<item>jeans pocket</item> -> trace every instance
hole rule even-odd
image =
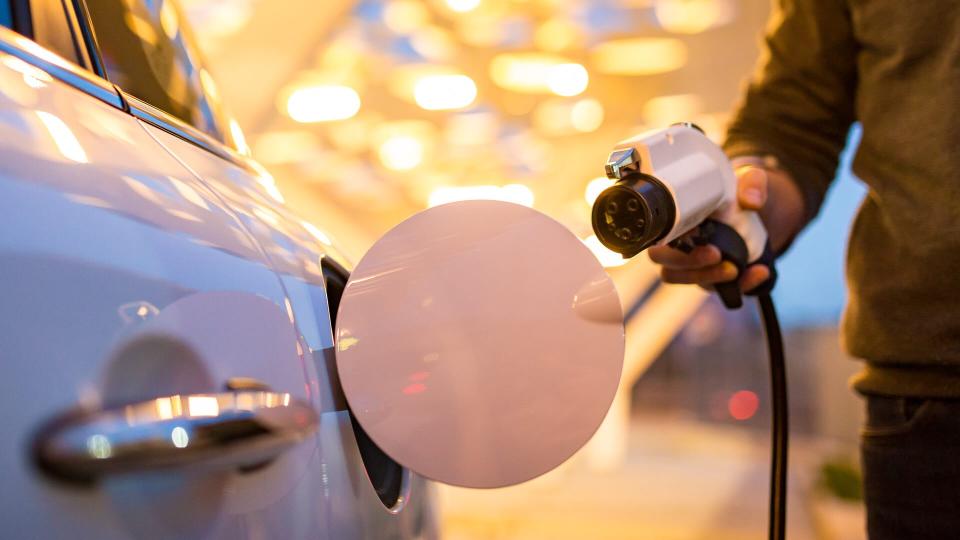
[[[867,412],[865,424],[861,432],[862,436],[868,438],[886,437],[910,433],[930,410],[932,401],[928,399],[868,396],[866,400]]]

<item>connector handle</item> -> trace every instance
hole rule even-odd
[[[729,309],[738,309],[743,305],[742,294],[739,284],[739,278],[747,268],[755,264],[765,264],[770,270],[770,277],[763,283],[749,292],[750,295],[768,294],[772,289],[777,279],[777,275],[774,263],[775,255],[767,240],[763,252],[758,259],[750,262],[747,244],[738,232],[731,226],[718,220],[708,219],[700,226],[699,233],[692,238],[696,244],[712,244],[720,250],[723,261],[727,261],[735,265],[737,269],[737,278],[730,281],[716,284],[715,288],[725,307]]]
[[[738,280],[747,266],[748,260],[748,249],[744,240],[733,227],[716,220],[708,219],[700,227],[700,234],[696,237],[699,242],[712,244],[720,250],[723,261],[727,261],[735,265],[737,269],[737,277],[730,281],[716,284],[715,288],[725,307],[729,309],[738,309],[743,305],[742,295]]]

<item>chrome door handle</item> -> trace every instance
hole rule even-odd
[[[61,479],[90,482],[112,474],[172,469],[185,469],[206,471],[253,468],[270,461],[308,436],[317,428],[318,416],[311,405],[288,394],[265,391],[240,391],[226,393],[175,395],[99,411],[77,411],[57,418],[40,430],[34,441],[35,459],[43,470]]]

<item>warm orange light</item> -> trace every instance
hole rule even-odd
[[[172,40],[175,39],[179,31],[179,22],[177,13],[173,3],[169,1],[164,1],[161,6],[160,11],[160,26],[168,38]]]
[[[386,168],[399,171],[403,171],[412,169],[418,166],[422,162],[424,154],[424,145],[418,138],[407,135],[395,135],[384,140],[379,146],[378,153],[381,162]]]
[[[562,19],[550,19],[539,26],[534,35],[534,42],[537,47],[543,50],[551,52],[559,52],[573,47],[581,38],[581,31],[577,25],[569,21]]]
[[[589,76],[584,66],[571,62],[564,57],[542,53],[503,53],[494,57],[490,65],[490,76],[497,85],[508,90],[527,93],[552,93],[563,96],[573,96],[582,93],[589,84]]]
[[[467,146],[476,146],[490,143],[496,138],[499,127],[497,115],[491,112],[468,112],[452,116],[448,121],[445,135],[447,140],[454,145]]]
[[[617,75],[646,75],[666,72],[678,69],[687,63],[687,48],[682,41],[672,38],[632,38],[615,40],[602,43],[592,50],[591,59],[593,67],[603,73]]]
[[[460,17],[455,23],[455,30],[459,40],[465,44],[475,47],[489,48],[493,49],[499,46],[504,40],[508,30],[502,17],[495,12],[485,12],[477,10],[466,17]]]
[[[265,133],[255,140],[254,151],[255,158],[265,163],[293,163],[309,159],[319,151],[319,141],[312,133],[302,130],[292,130],[290,131],[274,131]]]
[[[154,47],[158,44],[159,38],[153,24],[149,21],[137,15],[130,11],[124,13],[124,22],[128,29],[140,39]]]
[[[549,99],[540,103],[535,109],[533,113],[533,124],[541,134],[554,136],[570,134],[574,131],[570,119],[572,115],[572,105],[565,100],[559,99]]]
[[[703,110],[703,99],[697,94],[676,94],[653,98],[644,104],[642,112],[643,119],[647,124],[657,126],[669,125],[676,122],[691,120]]]
[[[602,105],[598,100],[591,98],[574,101],[559,99],[545,100],[534,109],[533,122],[535,126],[542,134],[554,136],[593,132],[600,127],[604,118],[604,110]]]
[[[581,132],[587,133],[595,131],[602,125],[604,118],[604,109],[601,103],[595,99],[589,98],[577,101],[573,106],[571,110],[570,120],[574,129]]]
[[[435,26],[429,26],[416,31],[410,38],[410,43],[415,51],[426,58],[436,61],[445,61],[454,56],[457,47],[454,39],[448,31]]]
[[[728,0],[657,0],[654,6],[654,13],[662,28],[671,32],[686,34],[693,34],[702,32],[712,27],[728,22],[733,17],[733,7]]]
[[[385,4],[383,11],[384,24],[391,30],[399,34],[407,34],[412,32],[425,25],[429,20],[430,14],[426,7],[423,3],[416,0],[393,0]]]

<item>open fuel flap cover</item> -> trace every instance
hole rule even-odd
[[[601,423],[617,389],[623,361],[624,341],[621,306],[614,285],[590,251],[561,224],[530,208],[498,201],[466,201],[434,207],[411,217],[387,233],[364,256],[349,279],[338,311],[336,358],[342,386],[353,413],[375,443],[400,464],[428,478],[453,485],[489,488],[517,484],[545,473],[565,461],[589,439]]]

